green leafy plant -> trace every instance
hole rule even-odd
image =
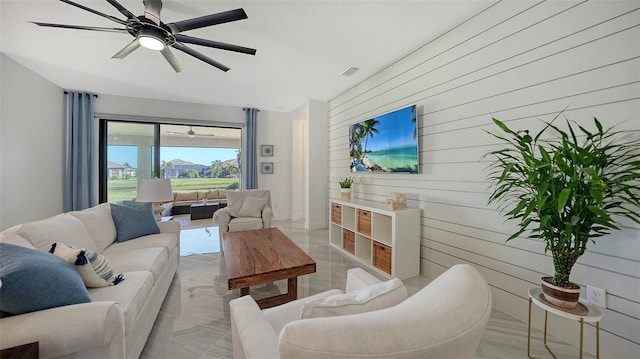
[[[610,128],[605,130],[600,122],[594,118],[596,130],[592,132],[567,120],[568,133],[553,124],[559,114],[532,138],[528,130],[515,131],[494,117],[493,121],[505,134],[488,133],[508,146],[485,154],[496,158],[489,167],[489,178],[493,183],[493,190],[489,198],[489,204],[495,203],[511,219],[519,221],[519,230],[506,240],[510,241],[530,229],[529,238],[536,238],[545,241],[545,252],[551,251],[555,270],[553,284],[563,287],[570,287],[569,277],[573,266],[586,249],[588,242],[621,228],[614,216],[625,217],[640,224],[640,140],[621,139],[623,133]],[[550,129],[558,136],[552,139],[541,139],[542,135]],[[574,126],[578,127],[580,136],[576,135]]]
[[[353,183],[353,177],[348,177],[346,178],[342,178],[339,182],[340,187],[343,188],[351,188],[351,187]]]

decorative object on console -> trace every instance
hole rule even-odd
[[[400,210],[407,209],[407,204],[406,193],[392,192],[391,191],[390,198],[387,199],[386,204],[387,202],[387,207],[392,210]]]
[[[273,145],[261,145],[261,156],[266,157],[273,157],[274,147]]]
[[[273,162],[262,162],[260,166],[261,168],[261,174],[273,174]]]
[[[68,263],[73,264],[80,274],[86,287],[91,288],[96,288],[109,286],[119,284],[124,278],[122,273],[116,275],[105,257],[101,254],[97,252],[85,249],[79,249],[62,242],[57,242],[52,244],[51,248],[49,252],[63,259]]]
[[[341,194],[341,199],[346,200],[350,200],[351,196],[351,187],[353,183],[353,177],[349,177],[345,178],[342,178],[339,182],[339,184],[341,188],[340,192]]]
[[[529,228],[531,232],[529,238],[538,238],[546,242],[545,251],[551,251],[555,270],[554,277],[542,277],[543,281],[552,282],[556,288],[549,291],[547,285],[542,286],[545,298],[553,304],[566,309],[575,308],[579,299],[580,286],[568,280],[573,266],[586,249],[589,242],[621,227],[612,216],[622,216],[640,224],[640,185],[640,154],[638,150],[640,139],[620,140],[623,131],[604,130],[601,123],[594,117],[595,133],[577,125],[584,137],[579,142],[571,123],[567,120],[568,133],[553,124],[558,115],[550,122],[545,122],[546,126],[533,137],[528,130],[514,131],[504,123],[494,118],[493,122],[502,130],[503,134],[487,132],[508,146],[488,153],[496,158],[489,167],[489,177],[495,187],[489,198],[489,203],[498,203],[500,210],[507,211],[508,219],[517,219],[520,229],[506,240],[515,239]],[[561,138],[540,139],[550,127]],[[571,288],[567,294],[558,293],[564,288]]]
[[[157,221],[161,221],[161,214],[165,209],[160,203],[160,202],[173,200],[173,196],[170,179],[152,178],[154,179],[139,179],[137,191],[136,202],[152,202],[154,207],[153,209],[154,215]]]

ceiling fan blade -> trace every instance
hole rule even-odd
[[[170,50],[169,47],[165,46],[161,51],[162,54],[165,58],[170,64],[172,66],[176,73],[180,73],[184,71],[181,65],[175,56]]]
[[[152,21],[157,25],[160,25],[160,13],[162,8],[162,4],[161,0],[143,0],[145,7],[145,12],[144,17]]]
[[[68,4],[90,12],[103,17],[107,18],[111,20],[119,23],[123,25],[126,25],[126,21],[117,18],[103,13],[93,9],[84,6],[68,0],[59,0],[61,1]]]
[[[213,14],[191,19],[166,24],[171,30],[173,34],[194,29],[215,25],[240,20],[249,18],[243,9],[239,7],[239,9]]]
[[[176,34],[175,37],[176,40],[181,42],[204,46],[225,50],[254,55],[256,54],[256,49],[249,48],[231,44],[215,41],[199,38],[188,36],[186,35]]]
[[[231,69],[222,64],[197,51],[190,48],[179,42],[174,42],[171,46],[192,56],[197,58],[202,61],[207,63],[225,72]]]
[[[137,17],[123,6],[115,0],[107,0],[111,5],[115,7],[118,11],[124,15],[129,19],[137,19]]]
[[[135,50],[141,46],[139,43],[138,39],[135,39],[131,42],[112,57],[112,58],[117,59],[123,59]]]
[[[37,22],[31,22],[39,26],[48,27],[63,28],[70,29],[89,30],[93,31],[112,32],[127,33],[127,30],[124,28],[115,28],[95,27],[89,26],[71,25],[57,24]]]

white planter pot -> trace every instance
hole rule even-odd
[[[343,200],[350,200],[351,198],[351,188],[341,188],[340,193],[342,201]]]

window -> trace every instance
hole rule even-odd
[[[168,124],[114,120],[101,120],[100,133],[100,202],[118,203],[135,200],[137,189],[137,179],[158,177],[171,179],[173,192],[191,192],[196,191],[205,192],[216,189],[240,189],[241,172],[240,165],[241,129],[206,126]]]

